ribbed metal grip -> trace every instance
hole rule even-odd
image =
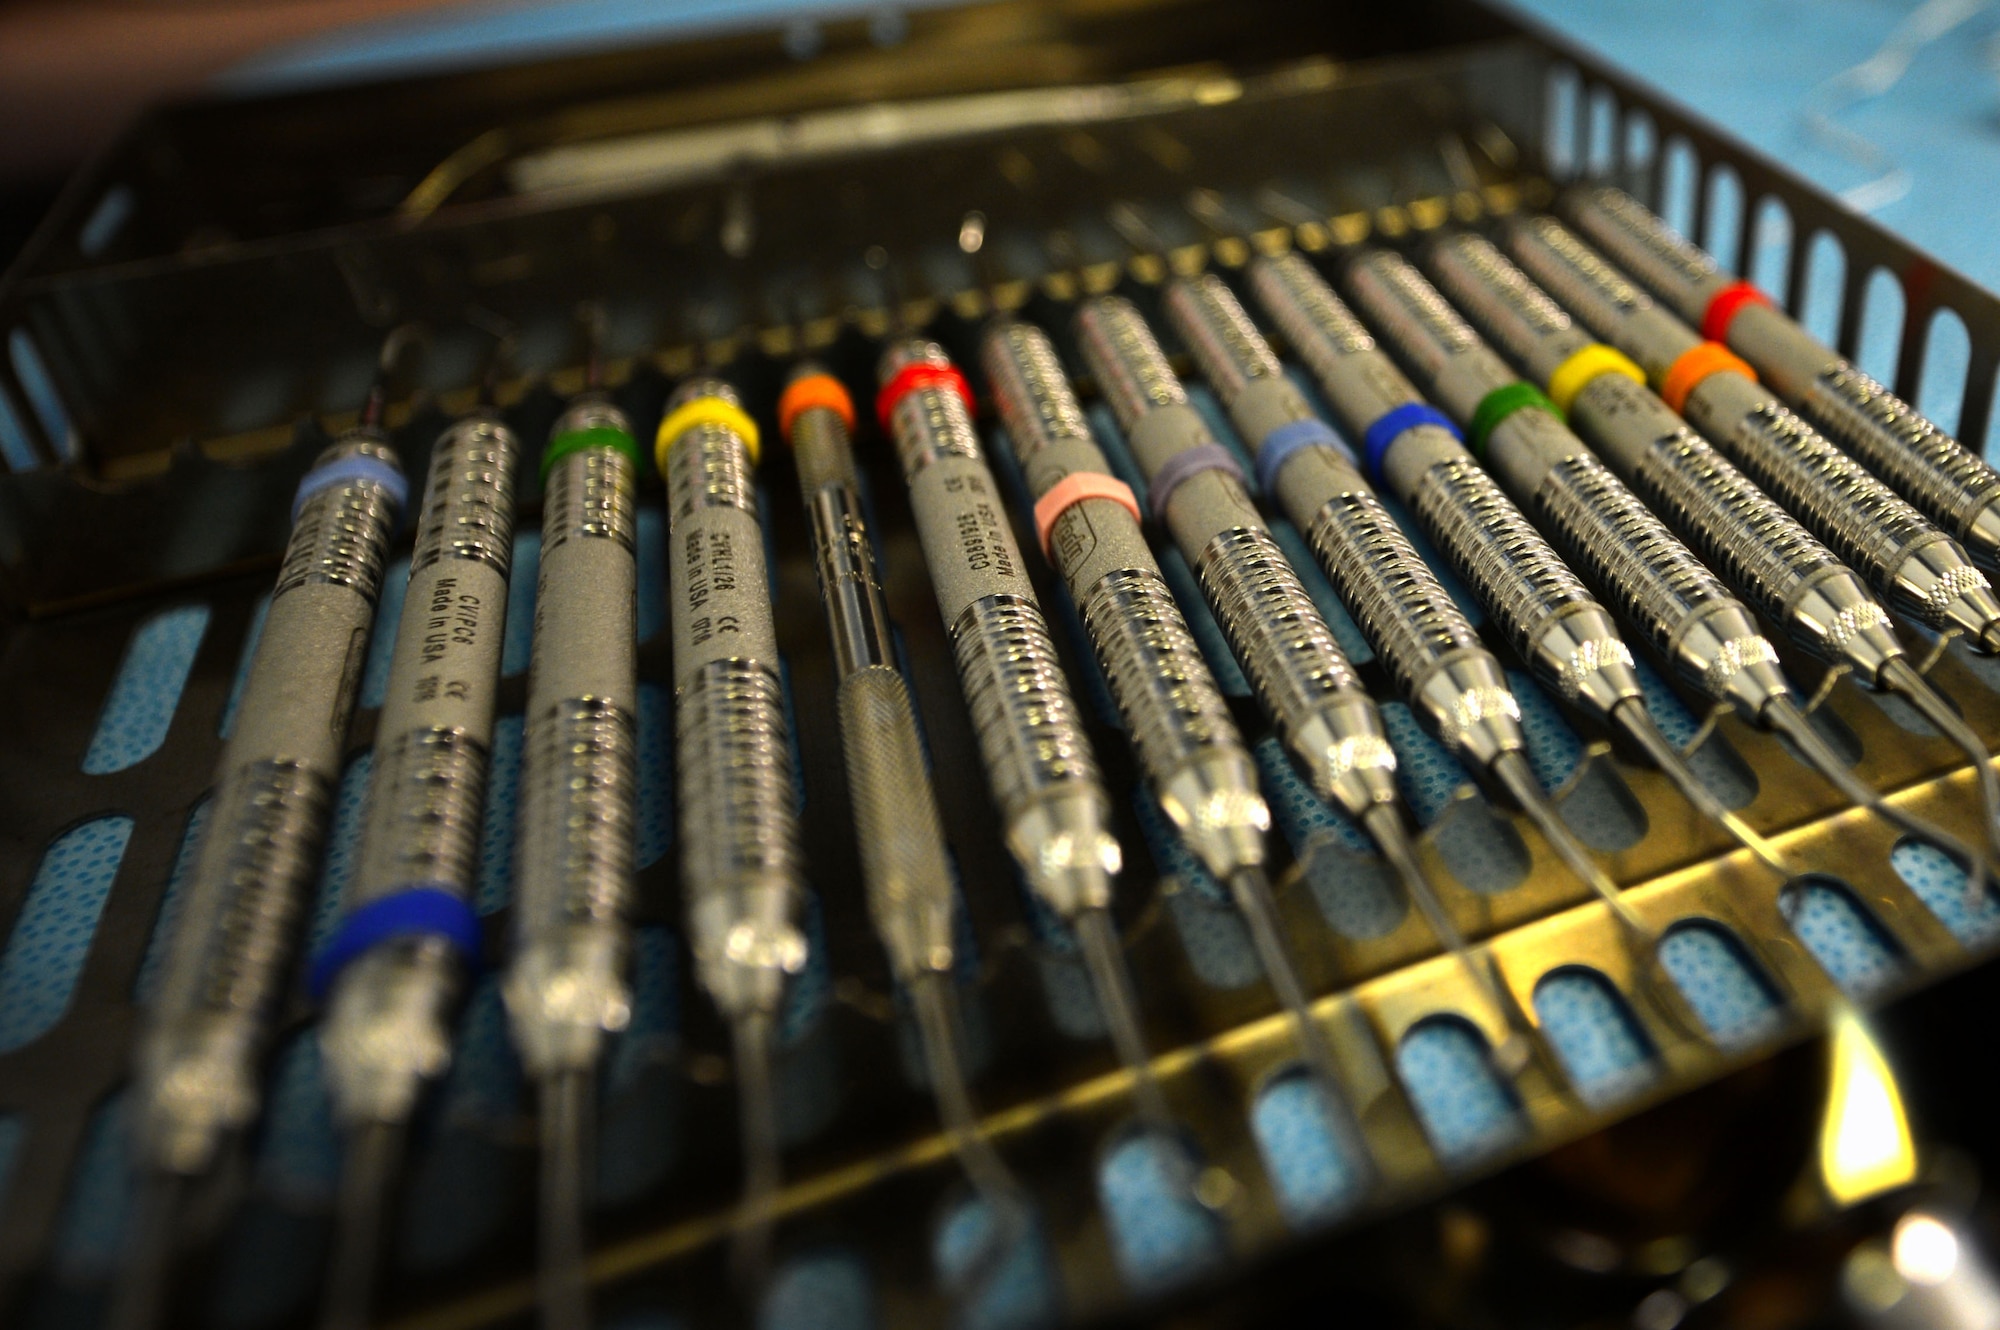
[[[1222,534],[1203,552],[1195,571],[1215,610],[1220,625],[1260,696],[1270,699],[1281,725],[1309,714],[1318,703],[1336,693],[1361,690],[1360,681],[1284,555],[1266,531],[1242,529]]]
[[[1350,490],[1335,497],[1320,510],[1307,535],[1336,590],[1407,696],[1451,652],[1483,649],[1474,630],[1374,494]]]
[[[1216,745],[1240,745],[1240,738],[1226,703],[1205,664],[1163,578],[1156,573],[1128,569],[1102,578],[1080,608],[1085,626],[1108,675],[1119,708],[1132,725],[1132,742],[1149,774],[1160,779],[1204,749]]]
[[[705,985],[731,1017],[769,1007],[781,996],[783,977],[804,961],[802,938],[794,931],[803,874],[798,837],[795,788],[781,682],[773,664],[727,658],[705,664],[676,697],[676,738],[684,893]]]
[[[380,484],[357,482],[334,486],[312,497],[300,511],[282,561],[273,600],[310,583],[344,586],[372,605],[379,596],[389,534],[398,518],[395,506]],[[315,469],[348,456],[365,455],[396,464],[395,454],[386,446],[369,438],[336,443],[316,460]]]
[[[1374,775],[1393,771],[1395,760],[1374,709],[1357,676],[1275,541],[1264,530],[1241,528],[1218,535],[1195,561],[1196,574],[1236,657],[1287,744],[1305,766],[1319,795],[1357,814],[1372,801],[1350,778],[1358,773],[1366,786]]]
[[[1570,559],[1607,595],[1622,616],[1638,625],[1656,645],[1665,649],[1691,615],[1713,604],[1732,600],[1724,586],[1659,520],[1596,459],[1580,454],[1555,465],[1536,498],[1536,509]]]
[[[1833,439],[1920,508],[1962,536],[2000,494],[2000,473],[1878,382],[1843,361],[1825,370],[1815,381],[1800,407]]]
[[[258,1106],[258,1063],[292,952],[306,891],[318,870],[318,852],[397,510],[387,488],[372,479],[355,479],[320,490],[303,505],[291,535],[196,858],[189,892],[138,1052],[140,1150],[151,1165],[178,1173],[196,1173],[211,1165],[225,1135],[251,1122]],[[357,434],[323,451],[315,468],[363,454],[396,468],[395,454],[375,436]]]
[[[1049,337],[1040,329],[1026,323],[1008,322],[991,331],[986,338],[982,363],[1004,416],[1012,448],[1023,463],[1040,454],[1060,440],[1090,440],[1090,429]]]
[[[1375,340],[1332,291],[1307,259],[1293,251],[1279,257],[1259,260],[1251,266],[1250,283],[1264,309],[1269,312],[1292,349],[1323,382],[1336,373],[1338,365],[1349,356],[1375,349]]]
[[[1375,250],[1358,259],[1349,269],[1349,279],[1357,296],[1392,346],[1404,356],[1421,381],[1435,386],[1454,359],[1483,346],[1476,332],[1421,274],[1397,254]]]
[[[1837,449],[1790,410],[1767,398],[1763,405],[1740,417],[1733,428],[1716,433],[1736,462],[1877,586],[1892,584],[1911,548],[1937,531],[1914,507],[1892,492],[1851,457]]]
[[[1221,278],[1210,272],[1194,278],[1174,282],[1169,288],[1164,302],[1176,328],[1181,332],[1205,378],[1225,403],[1233,402],[1252,381],[1282,377],[1282,364]]]
[[[1110,405],[1121,427],[1128,430],[1151,410],[1187,403],[1186,390],[1140,315],[1126,300],[1091,301],[1080,313],[1075,327],[1086,359],[1097,375],[1099,391]]]
[[[1841,565],[1833,554],[1692,431],[1684,428],[1656,441],[1632,476],[1633,489],[1690,539],[1701,555],[1773,622],[1785,623],[1793,596],[1810,578]]]
[[[1589,228],[1600,240],[1607,225],[1620,239],[1613,252],[1620,260],[1688,319],[1699,320],[1712,293],[1727,282],[1712,258],[1619,189],[1585,187],[1574,192],[1568,202],[1571,213],[1591,215]]]
[[[997,801],[1011,819],[1048,786],[1067,781],[1098,782],[1099,774],[1045,621],[1034,604],[1014,597],[989,597],[973,603],[950,630],[963,689]]]
[[[1488,472],[1468,458],[1433,465],[1424,475],[1411,499],[1418,519],[1479,597],[1523,659],[1533,661],[1551,621],[1581,607],[1597,605],[1596,599],[1501,490]]]
[[[545,479],[540,576],[519,792],[520,825],[515,858],[514,949],[505,992],[517,1040],[531,1075],[585,1069],[595,1061],[605,1033],[622,1028],[630,1013],[625,972],[636,824],[635,465],[623,449],[606,446],[585,448],[558,460]],[[558,421],[551,437],[589,429],[631,430],[621,412],[599,396],[577,398]]]

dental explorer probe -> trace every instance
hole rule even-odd
[[[969,387],[936,343],[904,336],[885,349],[878,366],[877,418],[896,451],[940,611],[1010,852],[1038,896],[1064,915],[1107,908],[1121,850],[1105,828],[1108,806],[1094,761],[972,425]],[[943,840],[925,819],[922,844],[895,845],[905,858],[894,864],[887,853],[868,865],[871,909],[896,974],[915,1004],[943,1122],[974,1185],[1003,1213],[1018,1215],[1018,1187],[977,1123],[959,1054],[950,882],[936,874],[930,846]],[[879,797],[898,773],[924,765],[913,725],[888,729],[866,723],[858,705],[868,700],[872,713],[890,711],[888,690],[855,693],[857,714],[842,718],[849,765],[869,765],[868,799],[855,802],[864,855],[874,841],[889,849],[906,814],[906,793],[893,804]],[[834,412],[821,411],[812,424],[826,429]]]
[[[656,458],[666,480],[679,809],[685,920],[701,983],[733,1030],[746,1181],[736,1255],[739,1274],[753,1282],[761,1270],[780,1164],[772,1058],[786,982],[807,960],[807,943],[799,924],[804,902],[804,878],[789,737],[771,596],[754,479],[760,451],[760,432],[729,383],[701,376],[675,390],[657,435]]]
[[[1700,814],[1714,821],[1776,873],[1789,878],[1792,871],[1770,844],[1721,803],[1659,730],[1644,700],[1632,657],[1613,618],[1465,448],[1456,426],[1422,397],[1305,258],[1289,254],[1253,262],[1248,278],[1259,301],[1312,372],[1351,435],[1363,439],[1368,469],[1394,490],[1470,586],[1537,679],[1577,709],[1632,739]],[[1255,357],[1248,361],[1265,376],[1277,373],[1275,358]],[[1226,318],[1235,300],[1224,290],[1216,299],[1219,318]],[[1261,342],[1245,318],[1245,336]],[[1288,436],[1266,436],[1281,447]]]
[[[1043,883],[1030,865],[1043,856],[1036,844],[1047,844],[1048,830],[1037,823],[1054,815],[1065,822],[1074,816],[1060,811],[1081,792],[1089,801],[1099,822],[1109,814],[1106,805],[1090,798],[1084,785],[1096,779],[1080,766],[1074,779],[1044,763],[1024,764],[1022,759],[1056,739],[1061,745],[1087,755],[1087,743],[1066,690],[1044,722],[1052,727],[1046,737],[1030,738],[1031,715],[1055,699],[1008,686],[1001,693],[1017,699],[1010,705],[989,712],[981,723],[981,744],[995,792],[1009,826],[1005,836],[1033,890],[1076,933],[1112,1045],[1133,1077],[1134,1096],[1142,1118],[1155,1131],[1174,1134],[1173,1118],[1157,1079],[1139,1020],[1137,1001],[1109,909],[1108,879],[1101,894],[1094,885],[1088,894]],[[997,506],[1000,492],[980,457],[977,470],[960,462],[969,483],[981,486]],[[1059,670],[1051,655],[1033,657],[1035,673]],[[1029,656],[1010,659],[1015,678],[1026,681]],[[1058,736],[1054,710],[1067,714]],[[1025,584],[1012,594],[1033,597]],[[1074,792],[1064,793],[1072,778],[1077,782]],[[851,485],[851,461],[843,480]],[[939,382],[957,386],[948,375]]]
[[[585,386],[556,420],[540,461],[543,495],[542,540],[524,730],[514,871],[513,955],[502,991],[525,1071],[536,1082],[540,1141],[539,1297],[549,1330],[583,1330],[589,1319],[583,1228],[597,1070],[607,1036],[627,1027],[632,1009],[627,977],[637,818],[636,488],[643,457],[628,419],[601,388],[601,326],[593,323]]]
[[[1257,784],[1256,769],[1140,529],[1139,509],[1129,488],[1115,478],[1092,436],[1046,333],[1032,325],[1008,319],[991,325],[982,339],[981,360],[1007,440],[1034,499],[1033,514],[1043,554],[1064,579],[1159,805],[1189,848],[1219,882],[1263,865],[1270,813]],[[1127,1012],[1132,1048],[1143,1054],[1136,1020]],[[1109,941],[1109,922],[1099,925]]]
[[[335,1112],[351,1144],[343,1169],[335,1255],[322,1314],[326,1326],[355,1326],[366,1322],[383,1205],[401,1149],[400,1133],[425,1085],[449,1064],[452,1015],[466,962],[481,950],[481,926],[468,901],[475,885],[512,553],[514,434],[485,400],[437,440],[418,517],[407,588],[391,658],[352,877],[334,936],[313,962],[312,989],[328,1001],[319,1036]]]
[[[1850,800],[1907,827],[1912,821],[1852,774],[1806,718],[1752,614],[1688,548],[1570,432],[1551,405],[1514,387],[1521,382],[1408,261],[1385,251],[1366,251],[1350,262],[1346,282],[1355,305],[1448,411],[1470,428],[1482,460],[1552,540],[1689,685],[1712,701],[1729,704],[1751,723],[1782,735],[1812,768]],[[1957,839],[1920,822],[1923,838],[1966,854]]]
[[[259,1071],[294,946],[304,898],[320,866],[318,853],[370,636],[390,539],[408,497],[407,481],[383,425],[389,373],[413,333],[405,326],[386,339],[359,423],[320,453],[293,497],[293,525],[231,734],[218,767],[217,785],[159,988],[135,1047],[134,1154],[142,1179],[133,1234],[108,1319],[115,1330],[141,1330],[156,1323],[166,1302],[180,1199],[196,1180],[211,1171],[231,1138],[255,1121],[260,1109]]]
[[[1759,289],[1720,270],[1715,260],[1625,193],[1614,188],[1578,186],[1565,194],[1560,207],[1588,239],[1713,341],[1723,343],[1745,359],[1786,402],[1959,541],[1974,560],[1989,570],[2000,570],[2000,471],[1784,314]]]
[[[1290,753],[1319,797],[1345,812],[1372,837],[1432,930],[1511,1029],[1528,1029],[1527,1018],[1496,975],[1478,963],[1423,872],[1402,817],[1394,776],[1396,761],[1378,710],[1254,506],[1235,457],[1210,433],[1136,308],[1121,296],[1088,300],[1075,317],[1080,349],[1147,480],[1150,513],[1167,529],[1195,574],[1223,633]],[[1278,930],[1268,880],[1258,869],[1239,871],[1229,882],[1272,982],[1294,1015],[1305,1048],[1325,1050],[1324,1038],[1313,1021]],[[1502,1054],[1516,1069],[1526,1061],[1528,1045],[1517,1044]]]
[[[1717,452],[1645,386],[1643,371],[1615,350],[1591,340],[1552,299],[1484,237],[1460,233],[1431,247],[1429,266],[1443,289],[1502,350],[1555,394],[1555,405],[1630,487],[1665,517],[1762,615],[1813,657],[1836,667],[1852,669],[1866,686],[1897,693],[1971,757],[1978,770],[1990,839],[2000,824],[2000,785],[1984,743],[1909,660],[1886,611],[1873,599],[1861,578]]]
[[[1658,305],[1555,219],[1541,215],[1506,227],[1505,245],[1517,263],[1582,324],[1639,364],[1662,400],[1868,580],[1891,608],[1936,631],[1962,630],[1981,652],[2000,652],[2000,600],[1958,543],[1788,408],[1747,364]]]
[[[1528,765],[1520,710],[1503,670],[1359,472],[1349,447],[1313,413],[1229,288],[1214,273],[1170,283],[1164,302],[1170,320],[1253,453],[1265,488],[1306,536],[1336,592],[1352,613],[1415,712],[1451,753],[1498,785],[1531,819],[1560,860],[1603,901],[1650,962],[1657,938],[1561,820]]]

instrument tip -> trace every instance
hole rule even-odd
[[[1852,772],[1810,722],[1807,716],[1788,698],[1775,698],[1762,712],[1765,724],[1791,743],[1803,762],[1823,777],[1854,805],[1864,808],[1917,839],[1929,843],[1962,866],[1967,874],[1966,900],[1969,908],[1979,908],[1985,901],[1990,873],[1988,859],[1963,841],[1933,823],[1895,805]]]
[[[767,1012],[753,1011],[739,1017],[732,1028],[744,1157],[745,1184],[730,1259],[732,1272],[740,1288],[750,1293],[762,1286],[768,1273],[774,1201],[781,1182],[781,1145],[777,1119],[773,1061],[774,1021]]]
[[[169,1296],[176,1219],[187,1180],[179,1174],[156,1171],[145,1177],[140,1187],[131,1224],[131,1233],[106,1322],[108,1330],[151,1330],[163,1321]]]
[[[1382,803],[1370,809],[1363,822],[1434,935],[1455,960],[1475,988],[1484,995],[1509,1032],[1493,1051],[1494,1064],[1511,1078],[1526,1068],[1534,1056],[1532,1026],[1524,1010],[1493,969],[1475,956],[1418,861],[1413,844],[1395,808]]]
[[[369,1320],[389,1189],[403,1146],[402,1124],[378,1121],[362,1124],[349,1134],[338,1199],[334,1254],[319,1322],[320,1330],[364,1330]]]
[[[1153,1069],[1151,1057],[1138,1017],[1138,1004],[1119,940],[1108,910],[1087,908],[1076,915],[1074,925],[1112,1045],[1132,1076],[1134,1096],[1140,1116],[1149,1129],[1171,1137],[1176,1130],[1172,1114]]]
[[[1643,702],[1630,697],[1613,709],[1612,715],[1623,733],[1630,737],[1679,790],[1694,809],[1724,829],[1767,868],[1786,881],[1795,876],[1797,871],[1769,841],[1759,834],[1731,810],[1700,780],[1683,752],[1672,745],[1660,731]]]
[[[542,1209],[540,1235],[538,1293],[544,1330],[588,1330],[590,1320],[585,1234],[587,1134],[592,1103],[590,1072],[571,1069],[556,1072],[544,1078],[539,1098]]]

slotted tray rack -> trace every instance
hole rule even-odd
[[[1148,310],[1164,277],[1291,246],[1325,257],[1544,205],[1571,174],[1616,179],[1751,273],[1771,269],[1771,206],[1790,218],[1780,295],[1799,310],[1823,232],[1845,257],[1834,331],[1852,354],[1873,272],[1895,275],[1906,303],[1892,381],[1913,396],[1936,312],[1956,313],[1971,342],[1958,432],[1984,439],[2000,352],[2000,302],[1766,161],[1543,32],[1478,3],[1274,5],[1252,26],[1218,0],[1117,0],[918,11],[896,45],[861,18],[528,68],[156,113],[76,182],[0,293],[0,968],[0,1299],[23,1326],[87,1324],[113,1269],[126,1186],[116,1124],[132,1035],[299,475],[352,412],[383,329],[416,318],[436,330],[421,389],[390,413],[410,474],[471,391],[482,337],[467,312],[522,330],[521,373],[502,400],[532,446],[578,384],[575,305],[605,303],[616,396],[647,438],[675,379],[714,366],[767,418],[785,367],[810,352],[862,393],[885,331],[924,326],[969,367],[982,318],[1009,309],[1065,334],[1078,295],[1123,288]],[[1578,732],[1523,679],[1538,771],[1648,920],[1670,931],[1668,965],[1711,1030],[1663,1023],[1607,918],[1525,825],[1488,806],[1399,706],[1387,708],[1429,861],[1457,881],[1448,904],[1568,1059],[1561,1079],[1533,1067],[1505,1087],[1483,1062],[1497,1031],[1355,835],[1261,746],[1292,940],[1334,1039],[1381,1185],[1362,1198],[1296,1075],[1288,1036],[1223,897],[1162,834],[1059,588],[1036,569],[1120,806],[1121,921],[1168,1092],[1204,1162],[1209,1214],[1156,1204],[1072,945],[1030,905],[1005,863],[902,491],[878,437],[862,438],[891,600],[926,731],[977,960],[964,979],[983,1110],[1037,1203],[1037,1244],[965,1314],[984,1325],[1036,1307],[1080,1320],[1142,1317],[1204,1289],[1201,1317],[1248,1316],[1262,1261],[1303,1250],[1364,1267],[1388,1236],[1450,1261],[1449,1232],[1387,1217],[1577,1139],[1704,1084],[1811,1086],[1811,1061],[1763,1061],[1816,1029],[1841,990],[1875,1003],[1970,967],[1993,934],[1956,899],[1962,875],[1805,779],[1776,742],[1723,717],[1697,754],[1704,773],[1815,876],[1784,889],[1691,814],[1663,779]],[[863,907],[834,727],[830,665],[790,459],[770,449],[763,478],[815,901],[815,959],[793,998],[782,1067],[789,1181],[765,1326],[929,1324],[944,1319],[979,1225],[936,1129]],[[644,764],[638,1015],[606,1070],[594,1266],[606,1323],[696,1325],[743,1319],[722,1258],[738,1176],[726,1040],[677,951],[663,521],[655,477],[640,541]],[[488,976],[469,1001],[455,1069],[427,1113],[409,1172],[385,1315],[411,1329],[521,1323],[532,1305],[532,1129]],[[310,1316],[337,1162],[303,996],[276,1045],[266,1123],[207,1192],[178,1310],[186,1324],[294,1326]],[[1973,840],[1972,776],[1951,746],[1845,681],[1817,713],[1871,781]],[[530,446],[480,904],[499,955],[538,523]],[[378,631],[329,844],[316,929],[345,879],[391,633]],[[2000,670],[1953,648],[1933,673],[1984,737],[2000,740]],[[1776,1147],[1686,1150],[1704,1176],[1790,1177],[1811,1144],[1799,1122]],[[1181,596],[1252,737],[1266,730],[1197,599]],[[1653,700],[1687,742],[1705,730],[1664,684]],[[1298,566],[1351,644],[1359,641],[1299,545]],[[1518,1167],[1481,1194],[1539,1195]],[[1356,655],[1378,698],[1391,695],[1364,645]],[[395,571],[377,625],[396,623]]]

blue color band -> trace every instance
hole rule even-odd
[[[1301,449],[1318,446],[1331,449],[1350,465],[1356,460],[1351,448],[1328,424],[1316,417],[1309,417],[1280,426],[1267,434],[1256,451],[1255,463],[1258,485],[1267,494],[1273,493],[1278,476],[1285,463]]]
[[[1367,430],[1364,437],[1365,457],[1370,478],[1378,484],[1382,483],[1381,463],[1389,448],[1400,435],[1419,425],[1436,425],[1462,441],[1462,434],[1451,419],[1429,404],[1417,402],[1399,406],[1380,417]]]
[[[1205,471],[1217,470],[1229,473],[1240,482],[1244,479],[1242,470],[1233,453],[1221,444],[1212,442],[1185,449],[1171,456],[1148,481],[1149,505],[1156,519],[1165,522],[1169,499],[1182,483]]]
[[[351,454],[314,468],[303,477],[295,494],[291,516],[293,523],[309,499],[326,489],[356,481],[372,481],[387,489],[400,519],[408,500],[408,483],[400,469],[378,458],[365,454]]]
[[[419,885],[378,898],[355,909],[343,919],[333,938],[311,963],[307,986],[315,1000],[323,1000],[344,968],[382,942],[421,934],[442,937],[467,959],[479,957],[484,937],[478,916],[464,899],[443,887]]]

